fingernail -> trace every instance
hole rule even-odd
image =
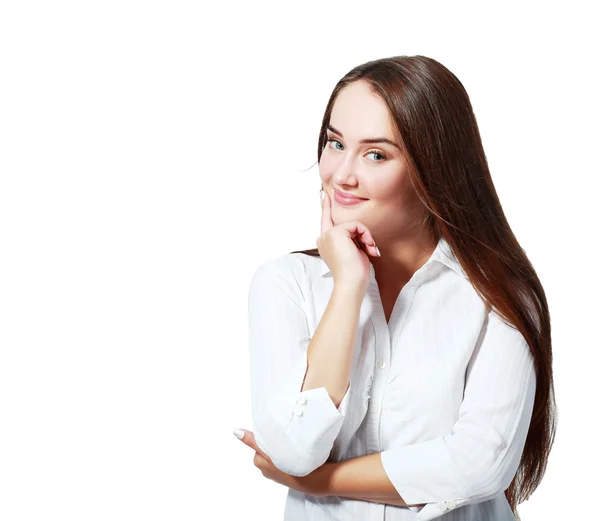
[[[379,247],[376,247],[377,255],[380,256],[381,256],[381,254],[378,248]]]
[[[240,429],[235,429],[234,428],[233,433],[237,438],[241,440],[244,436],[245,433],[244,430]]]

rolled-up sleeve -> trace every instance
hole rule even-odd
[[[276,259],[259,266],[251,280],[248,299],[251,397],[252,404],[253,430],[257,444],[271,459],[276,467],[286,473],[296,476],[305,476],[326,462],[342,426],[350,390],[350,386],[338,408],[324,387],[301,391],[308,367],[307,350],[311,339],[304,304],[303,294],[292,269],[279,264]]]
[[[382,464],[390,480],[404,501],[410,505],[425,503],[415,518],[419,521],[427,521],[438,517],[455,508],[488,500],[505,491],[516,474],[531,421],[536,387],[536,376],[533,356],[522,334],[501,320],[494,312],[490,311],[467,367],[465,389],[457,420],[449,433],[420,443],[392,447],[381,453]]]

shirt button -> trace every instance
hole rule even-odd
[[[449,509],[454,509],[456,506],[456,504],[454,500],[449,500],[447,502]]]
[[[294,411],[294,415],[299,416],[301,416],[303,413],[303,408],[299,405],[295,407]]]
[[[446,511],[448,509],[448,505],[446,501],[445,501],[440,504],[441,511]]]
[[[303,396],[302,396],[298,399],[298,403],[304,405],[302,404],[306,404],[306,398]]]
[[[380,368],[384,368],[386,365],[386,361],[384,360],[380,360],[379,362],[379,366]]]

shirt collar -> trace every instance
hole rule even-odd
[[[424,266],[426,266],[436,262],[442,263],[463,277],[468,278],[464,270],[458,260],[453,250],[444,237],[441,237],[438,242],[435,249],[427,261]],[[321,277],[330,274],[331,272],[326,262],[320,257],[322,266],[321,266],[320,271]],[[371,263],[370,266],[371,276],[374,276],[374,269]]]

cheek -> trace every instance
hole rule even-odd
[[[328,154],[324,152],[321,157],[319,164],[319,171],[320,177],[323,182],[328,182],[335,173],[335,167],[334,163],[328,155]]]
[[[368,192],[373,199],[377,199],[380,203],[393,202],[397,200],[405,192],[402,184],[398,179],[391,176],[382,176],[379,178],[369,180],[368,187]],[[364,186],[367,186],[367,183],[363,183]]]

